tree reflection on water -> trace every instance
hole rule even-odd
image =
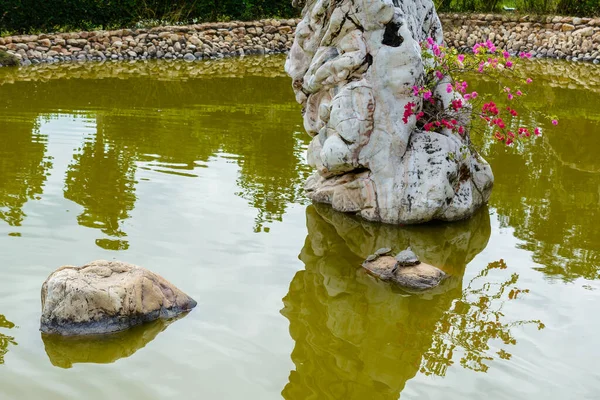
[[[47,138],[39,133],[39,125],[38,121],[25,118],[7,120],[3,117],[0,121],[0,131],[3,135],[0,141],[0,220],[3,220],[11,226],[20,226],[25,218],[24,205],[28,201],[41,195],[49,170],[53,166],[46,154]]]
[[[518,274],[507,275],[506,265],[501,261],[489,265],[463,287],[463,276],[466,265],[487,246],[491,230],[488,210],[484,210],[469,221],[420,227],[399,227],[370,223],[336,212],[325,206],[310,206],[307,210],[308,235],[300,256],[305,265],[305,270],[298,272],[291,282],[282,313],[290,322],[290,333],[296,344],[291,356],[296,365],[282,394],[287,399],[325,398],[330,399],[397,399],[408,381],[418,373],[443,375],[458,358],[463,367],[485,372],[489,366],[485,363],[498,358],[511,358],[506,347],[517,343],[511,332],[514,327],[531,323],[543,328],[540,321],[512,321],[503,312],[505,301],[516,300],[527,291],[517,288]],[[401,249],[410,245],[422,261],[438,266],[451,276],[436,290],[418,295],[410,295],[365,273],[360,266],[363,259],[378,248],[388,246]],[[505,347],[494,355],[490,350],[491,344],[499,340]]]
[[[7,354],[9,345],[18,345],[14,337],[6,335],[0,332],[0,364],[4,364],[4,356]],[[0,329],[11,329],[15,327],[14,323],[8,321],[4,315],[0,315]]]
[[[516,300],[524,294],[529,293],[529,289],[520,289],[514,285],[518,284],[519,274],[513,273],[509,278],[502,282],[491,282],[486,278],[491,270],[504,270],[508,268],[503,259],[499,261],[491,263],[476,276],[469,281],[467,287],[463,289],[461,297],[455,300],[449,310],[445,312],[439,321],[433,334],[434,339],[430,349],[423,356],[423,361],[420,372],[431,375],[445,376],[448,367],[453,364],[454,354],[457,349],[461,350],[460,365],[465,368],[480,372],[487,372],[489,366],[484,362],[494,360],[495,356],[508,360],[513,356],[504,349],[499,349],[495,355],[490,354],[490,341],[499,340],[505,345],[516,345],[517,341],[512,334],[511,329],[515,327],[530,324],[536,325],[540,330],[544,328],[544,324],[540,320],[519,321],[507,322],[503,307],[506,301]]]

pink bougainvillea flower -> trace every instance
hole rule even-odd
[[[552,119],[552,124],[555,126],[559,125],[558,124],[558,120],[554,119],[553,121]]]
[[[495,58],[489,58],[488,60],[488,64],[493,68],[497,68],[499,59]]]
[[[489,102],[491,103],[486,103],[482,108],[482,112],[485,114],[498,115],[499,113],[499,111],[495,103],[493,102]]]
[[[466,88],[467,90],[468,85],[466,81],[461,82],[463,83],[456,82],[455,87],[456,91],[457,91],[462,94],[466,93]]]
[[[504,121],[500,118],[498,118],[492,121],[493,123],[494,124],[498,126],[498,128],[503,129],[506,127]]]
[[[456,111],[460,110],[464,106],[462,101],[461,99],[457,99],[452,101],[452,108]]]
[[[473,105],[481,106],[475,101],[480,95],[474,91],[467,93],[468,84],[464,81],[457,81],[454,72],[459,72],[466,69],[495,77],[497,73],[509,73],[518,66],[517,57],[523,58],[532,58],[531,53],[523,52],[512,54],[497,48],[490,40],[475,44],[472,49],[476,56],[473,63],[463,54],[450,55],[446,53],[446,47],[437,43],[432,37],[428,39],[420,45],[425,57],[432,59],[433,69],[429,70],[423,84],[412,87],[416,101],[405,105],[403,121],[407,123],[418,123],[424,131],[433,132],[446,132],[450,131],[458,135],[467,135],[468,131],[466,127],[459,125],[457,116],[461,114],[461,123],[465,123],[462,119],[461,109],[469,108],[467,115],[484,120],[496,139],[509,146],[523,138],[541,134],[541,128],[530,129],[522,127],[509,132],[497,105],[493,102],[485,103],[480,111],[470,110]],[[463,96],[451,96],[450,105],[444,104],[435,96],[433,87],[443,83],[448,94],[458,93]],[[516,88],[504,87],[500,93],[504,92],[510,101],[526,94]],[[509,114],[510,125],[517,123],[518,112],[510,107],[506,107],[502,111],[502,115]],[[552,119],[552,125],[558,125],[558,120]],[[526,78],[527,85],[534,81],[530,78]],[[421,104],[425,104],[426,109],[420,111]],[[427,102],[431,103],[434,107],[428,106]]]
[[[518,134],[522,136],[530,137],[530,131],[526,128],[522,128],[524,127],[520,128],[519,127]]]
[[[413,108],[417,105],[414,103],[410,102],[406,104],[404,108],[405,109],[403,118],[403,122],[406,124],[408,123],[409,117],[413,115],[414,113]]]

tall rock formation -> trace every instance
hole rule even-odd
[[[421,107],[421,100],[413,95],[413,86],[422,84],[425,72],[420,43],[430,37],[440,44],[443,40],[441,25],[432,0],[295,0],[296,5],[303,7],[302,20],[297,28],[295,40],[286,63],[286,71],[292,78],[297,101],[303,105],[304,127],[313,138],[308,150],[308,163],[317,170],[306,184],[307,194],[313,201],[330,204],[338,211],[360,213],[365,219],[395,224],[410,224],[438,220],[452,221],[468,218],[489,199],[493,183],[493,175],[487,162],[469,147],[469,133],[461,137],[449,131],[439,133],[425,132],[418,128],[414,117],[407,124],[402,121],[406,104],[412,102]],[[435,93],[442,107],[449,105],[456,95],[439,90]]]

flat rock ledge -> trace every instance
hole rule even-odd
[[[389,281],[394,283],[406,290],[419,292],[435,288],[448,276],[441,270],[431,265],[425,263],[421,263],[411,266],[400,266],[395,258],[391,256],[380,256],[373,260],[369,261],[365,261],[362,265],[369,273],[384,281]]]
[[[197,305],[195,301],[162,277],[144,268],[123,262],[98,260],[80,267],[72,266],[63,266],[53,272],[43,284],[41,293],[42,311],[40,330],[44,333],[68,336],[102,334],[122,331],[134,326],[159,319],[169,319],[191,310]]]

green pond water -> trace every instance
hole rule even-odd
[[[526,66],[537,84],[529,100],[530,109],[556,113],[561,125],[553,129],[533,114],[521,114],[526,122],[546,128],[544,135],[508,149],[485,137],[477,140],[497,179],[490,205],[468,221],[415,227],[395,227],[368,223],[307,202],[301,189],[308,172],[303,156],[309,142],[287,78],[282,74],[282,57],[187,64],[182,62],[63,65],[0,70],[0,399],[487,399],[597,399],[600,392],[600,213],[600,69],[594,65],[538,62]],[[68,340],[39,334],[41,283],[61,264],[79,265],[97,259],[117,259],[141,265],[164,276],[198,301],[197,309],[177,321],[160,321],[107,337]],[[409,245],[425,261],[442,268],[452,276],[440,288],[426,295],[409,295],[371,277],[360,268],[361,261],[379,247],[403,248]],[[481,80],[476,86],[482,93],[495,84]]]

